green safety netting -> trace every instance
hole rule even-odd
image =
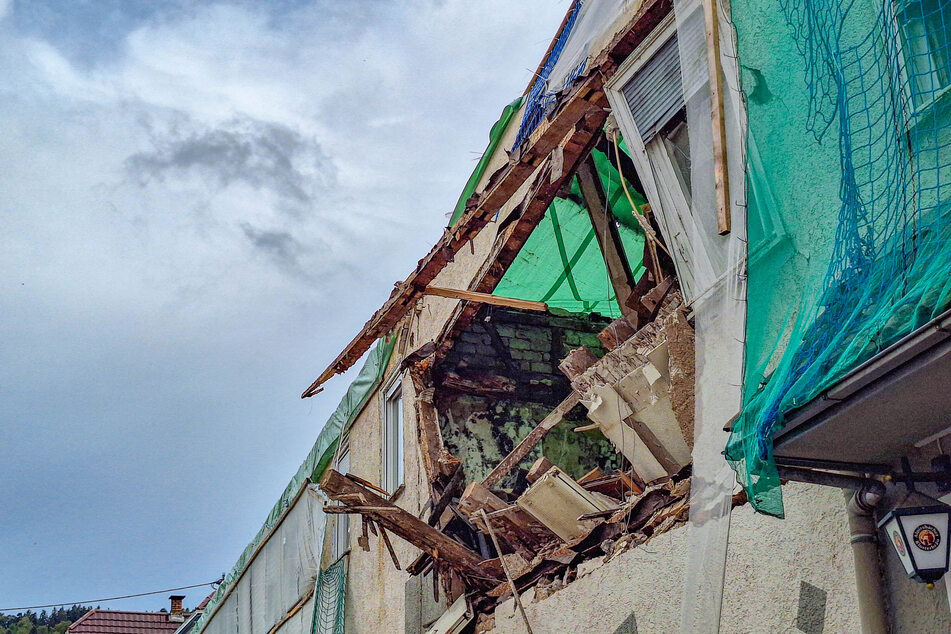
[[[596,313],[617,318],[621,313],[587,212],[583,204],[579,184],[573,179],[570,198],[556,198],[494,291],[494,295],[544,302],[552,309],[585,314]],[[621,185],[618,170],[603,152],[595,150],[592,155],[612,212],[620,225],[619,230],[630,268],[636,280],[643,276],[643,234]],[[489,143],[459,198],[450,221],[451,227],[464,215],[466,203],[475,191],[506,130],[524,102],[521,96],[507,106],[491,130]],[[628,182],[628,190],[638,209],[647,202]],[[627,154],[627,149],[622,140],[620,147]]]
[[[749,126],[747,172],[749,247],[747,343],[744,409],[735,423],[725,452],[757,510],[782,517],[783,509],[771,441],[790,411],[803,406],[863,362],[946,309],[951,301],[951,145],[951,2],[947,0],[733,0],[732,5]]]
[[[450,220],[450,226],[454,226],[464,213],[466,204],[469,199],[475,192],[478,184],[484,175],[490,161],[511,121],[520,108],[523,102],[523,97],[519,97],[504,108],[499,120],[491,127],[489,143],[487,147],[469,178],[457,202]]]
[[[347,562],[346,558],[342,557],[319,573],[316,586],[316,595],[311,634],[344,634],[344,628]]]
[[[551,308],[575,313],[597,313],[614,318],[621,314],[589,215],[583,203],[579,184],[576,177],[572,182],[570,196],[555,198],[494,291],[494,295],[544,302]],[[622,187],[617,169],[603,152],[594,149],[592,155],[610,209],[618,222],[620,235],[628,262],[635,279],[639,279],[646,272],[643,263],[644,236]],[[638,208],[647,202],[629,183],[628,190]]]
[[[395,345],[396,336],[380,340],[368,356],[363,366],[334,411],[324,425],[313,447],[269,513],[263,525],[254,538],[246,547],[215,593],[196,627],[196,634],[200,633],[215,612],[218,605],[242,575],[259,545],[267,539],[274,528],[288,511],[303,487],[309,482],[318,482],[333,459],[340,436],[352,423],[382,379]]]

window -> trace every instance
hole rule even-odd
[[[347,514],[337,514],[334,518],[334,524],[332,550],[332,555],[335,560],[341,556],[349,549],[350,537],[350,516]],[[345,474],[350,471],[350,461],[349,438],[349,434],[344,434],[341,438],[335,466],[336,471]]]
[[[404,482],[403,420],[402,387],[401,377],[398,377],[385,392],[383,407],[383,449],[382,472],[382,488],[393,494]]]
[[[717,238],[716,218],[694,218],[692,211],[690,134],[686,113],[684,70],[681,66],[681,48],[691,50],[703,46],[702,14],[696,12],[684,20],[701,20],[695,27],[682,29],[683,43],[679,39],[674,17],[670,16],[652,32],[626,62],[609,85],[608,96],[648,200],[651,204],[665,239],[671,250],[680,281],[688,299],[695,299],[714,283],[726,268],[725,253]],[[692,81],[698,70],[689,67],[686,71]]]
[[[951,85],[951,69],[949,65],[951,37],[951,0],[906,0],[896,3],[896,9],[904,53],[907,74],[915,107],[921,107],[932,103],[939,92]]]
[[[704,153],[692,157],[691,148],[705,148],[712,144],[709,117],[703,120],[704,127],[694,131],[688,118],[688,104],[695,107],[698,99],[708,99],[705,87],[707,83],[705,32],[701,10],[696,10],[682,18],[679,30],[672,14],[655,28],[623,64],[607,87],[607,95],[643,187],[673,258],[680,282],[688,300],[694,301],[723,280],[730,263],[729,240],[719,235],[713,201],[695,200],[713,192],[713,166],[704,163],[713,159]],[[731,197],[735,202],[742,198],[744,169],[752,169],[750,181],[754,185],[748,197],[758,213],[750,215],[747,229],[750,258],[757,257],[779,243],[781,228],[775,205],[764,179],[754,143],[748,139],[747,165],[743,164],[742,152],[730,153]],[[736,98],[735,71],[726,57],[724,61],[724,101],[727,131],[736,131],[735,144],[744,140],[742,106]]]

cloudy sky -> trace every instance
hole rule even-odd
[[[0,518],[0,608],[97,598],[210,581],[230,568],[309,449],[347,384],[338,377],[319,397],[301,402],[300,393],[435,241],[503,106],[522,92],[568,6],[568,0],[445,2],[121,0],[0,0]],[[160,609],[168,600],[163,596],[109,604],[113,608]],[[194,589],[185,604],[195,605],[204,591]]]

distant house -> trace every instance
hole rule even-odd
[[[190,631],[208,602],[208,597],[192,612],[184,612],[183,607],[183,594],[170,596],[171,608],[169,612],[150,612],[92,609],[70,626],[67,631],[72,634],[185,634]]]

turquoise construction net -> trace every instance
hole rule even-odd
[[[731,3],[749,120],[748,191],[769,193],[749,197],[749,235],[768,227],[781,238],[760,253],[750,244],[747,358],[744,410],[734,425],[725,453],[757,510],[782,517],[783,509],[773,454],[773,437],[791,411],[803,406],[863,362],[947,309],[951,300],[951,145],[951,0],[780,0],[739,0]]]
[[[315,596],[314,617],[311,634],[344,634],[344,628],[347,562],[346,557],[342,557],[319,573],[316,585]]]

